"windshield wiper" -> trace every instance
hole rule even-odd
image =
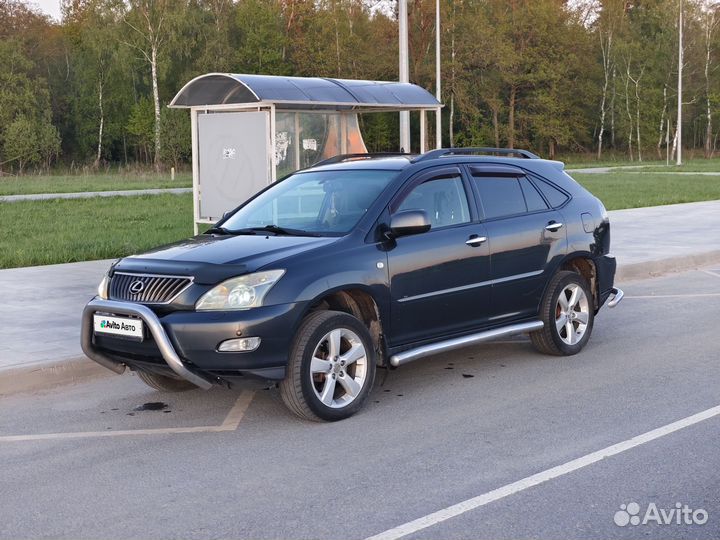
[[[254,230],[250,229],[242,229],[234,230],[228,229],[224,227],[213,227],[209,229],[203,234],[210,234],[233,235],[253,235],[257,234]]]
[[[270,224],[262,227],[253,227],[248,230],[254,231],[265,232],[270,232],[278,235],[299,236],[320,237],[321,235],[317,233],[304,230],[300,229],[296,229],[281,227],[274,224]]]

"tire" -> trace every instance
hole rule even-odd
[[[319,311],[310,314],[303,320],[295,336],[290,353],[286,378],[280,384],[280,394],[287,408],[301,418],[312,421],[336,421],[350,417],[361,409],[372,389],[376,370],[376,359],[372,339],[365,325],[355,317],[345,313],[334,311]]]
[[[567,271],[560,271],[551,280],[542,301],[539,315],[544,324],[542,329],[530,333],[532,344],[540,353],[559,356],[569,356],[579,353],[587,343],[591,336],[594,320],[594,311],[593,298],[589,285],[583,276],[575,272]]]
[[[161,375],[155,374],[140,370],[136,370],[136,375],[147,385],[154,389],[165,392],[181,392],[198,388],[190,382]]]

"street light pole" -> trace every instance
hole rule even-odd
[[[439,102],[441,102],[441,43],[440,20],[440,0],[436,0],[436,81],[436,97]],[[442,148],[442,120],[441,111],[439,108],[436,112],[436,148]]]
[[[683,60],[683,0],[679,0],[679,37],[678,60],[677,105],[677,132],[676,134],[677,144],[676,165],[682,165],[682,82]]]
[[[408,21],[407,0],[398,0],[399,44],[399,82],[404,83],[409,82],[409,57],[408,34]],[[410,128],[410,115],[409,111],[400,111],[400,146],[402,151],[407,152],[411,152]]]

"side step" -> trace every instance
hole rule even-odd
[[[453,350],[486,341],[515,334],[539,330],[543,328],[544,324],[541,320],[515,324],[448,340],[430,344],[398,353],[390,357],[390,364],[395,367],[429,356]]]

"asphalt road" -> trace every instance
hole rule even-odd
[[[535,354],[526,338],[499,342],[423,360],[380,377],[365,412],[335,425],[300,422],[285,411],[276,390],[217,390],[168,395],[149,390],[135,376],[109,377],[40,393],[10,396],[0,400],[0,538],[324,538],[361,539],[384,533],[384,538],[462,539],[472,538],[720,538],[720,407],[720,308],[720,268],[625,284],[626,298],[616,310],[602,309],[588,347],[578,357],[558,358]],[[706,512],[704,524],[615,524],[616,513],[632,502],[639,504],[641,519],[650,505],[669,513],[677,503]],[[157,401],[159,410],[134,410]]]

